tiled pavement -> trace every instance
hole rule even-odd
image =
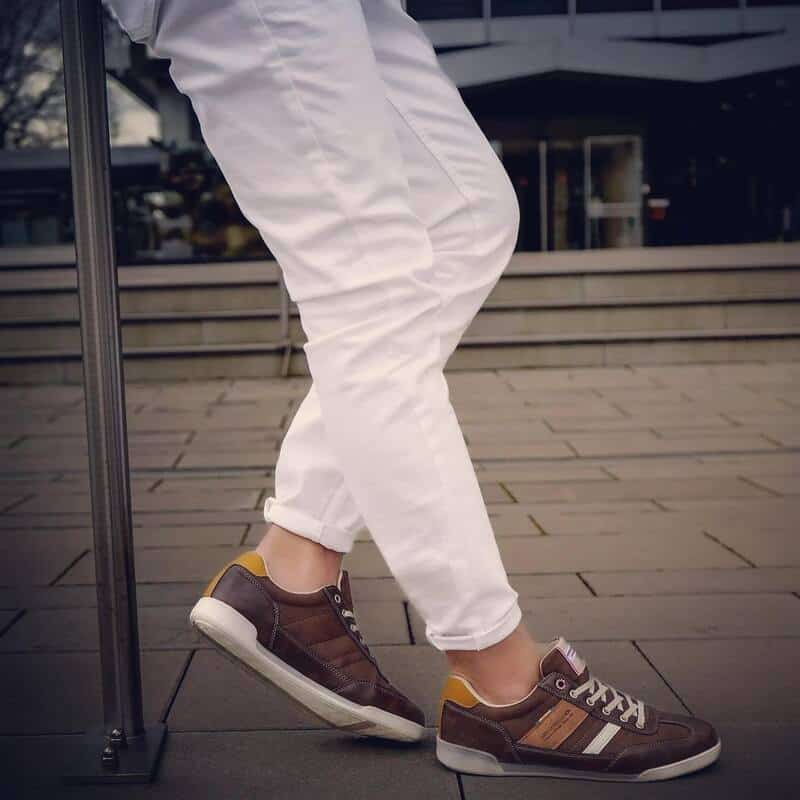
[[[303,379],[128,386],[143,669],[147,715],[169,723],[170,733],[158,781],[154,786],[63,790],[55,778],[78,732],[98,721],[100,696],[83,411],[80,390],[70,387],[0,388],[0,760],[0,797],[306,798],[531,798],[748,798],[763,790],[772,798],[800,796],[793,758],[800,739],[800,479],[800,364],[771,363],[612,369],[483,371],[448,375],[504,558],[529,622],[542,639],[561,632],[576,642],[600,676],[669,709],[694,711],[717,721],[725,744],[722,763],[703,774],[656,786],[632,787],[563,781],[458,777],[435,765],[430,745],[407,747],[357,741],[330,730],[208,649],[187,627],[186,613],[203,582],[240,548],[255,543],[263,529],[260,507],[269,490],[280,438],[308,383]],[[395,585],[378,551],[364,534],[349,557],[360,623],[389,673],[423,705],[432,723],[444,664],[440,655],[425,643],[421,621]]]

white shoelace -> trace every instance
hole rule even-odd
[[[641,729],[645,727],[645,707],[643,702],[632,697],[628,694],[620,691],[590,675],[586,682],[570,691],[570,697],[577,698],[585,692],[590,693],[585,702],[592,707],[598,700],[602,700],[604,704],[602,711],[604,715],[610,715],[614,710],[619,710],[621,722],[628,722],[634,715],[636,718],[635,723],[637,728]],[[607,693],[611,695],[610,701],[606,702]],[[624,706],[627,701],[627,708]]]
[[[340,608],[342,616],[349,621],[349,626],[350,630],[357,634],[360,642],[364,644],[363,637],[355,620],[355,613],[342,606],[342,596],[338,593],[333,596],[336,603]]]
[[[357,623],[355,623],[355,616],[353,612],[347,609],[342,609],[342,616],[353,621],[349,623],[350,629],[355,632],[359,634],[359,639],[361,636]]]

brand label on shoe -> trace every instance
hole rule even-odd
[[[577,676],[581,675],[586,667],[585,661],[581,658],[573,647],[562,638],[557,644],[557,648],[571,666]]]
[[[561,699],[557,705],[544,714],[534,726],[518,741],[522,744],[543,749],[555,750],[578,728],[588,715],[585,711]]]

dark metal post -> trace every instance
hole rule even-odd
[[[103,39],[103,15],[100,0],[61,0],[61,22],[78,270],[78,280],[91,491],[104,719],[103,731],[89,735],[84,759],[78,757],[70,781],[144,781],[152,778],[166,728],[162,724],[145,729],[143,719],[124,386],[110,183],[110,158]]]

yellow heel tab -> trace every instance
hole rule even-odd
[[[266,577],[267,573],[265,564],[263,559],[256,551],[247,551],[225,565],[213,578],[204,591],[203,596],[207,597],[211,595],[220,579],[223,575],[231,566],[236,565],[241,566],[257,577]]]
[[[440,730],[442,723],[442,716],[445,703],[450,701],[464,708],[471,708],[478,704],[480,701],[475,692],[467,681],[459,676],[455,675],[449,675],[444,685],[440,702],[438,717]]]
[[[442,691],[442,705],[447,701],[451,701],[464,708],[471,708],[481,702],[476,693],[465,679],[456,675],[450,675],[447,679]]]

